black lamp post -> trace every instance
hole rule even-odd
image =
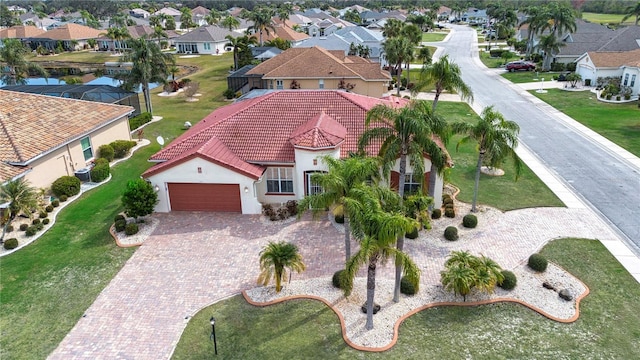
[[[212,338],[214,342],[214,347],[215,355],[217,355],[218,354],[217,349],[217,344],[215,330],[215,318],[212,316],[210,319],[210,323],[212,327],[212,332],[210,338]]]

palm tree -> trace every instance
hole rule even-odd
[[[358,185],[368,180],[377,176],[379,169],[379,164],[376,159],[368,157],[350,157],[342,160],[336,159],[330,156],[325,156],[321,158],[324,164],[327,166],[328,172],[313,174],[311,180],[323,188],[323,192],[306,196],[299,204],[298,209],[300,208],[299,217],[309,208],[316,214],[323,210],[332,206],[337,206],[342,207],[344,218],[345,263],[351,256],[351,246],[350,237],[351,233],[350,222],[351,215],[354,213],[351,191]]]
[[[38,198],[39,196],[36,189],[29,185],[28,181],[22,177],[17,179],[6,182],[0,186],[0,203],[7,203],[8,205],[4,212],[0,212],[2,216],[0,223],[4,225],[2,229],[2,234],[0,237],[0,244],[3,243],[5,234],[7,229],[18,214],[22,213],[32,218],[32,210],[38,209],[39,205]]]
[[[438,145],[434,139],[433,135],[439,135],[443,140],[447,138],[447,125],[445,121],[433,113],[425,101],[413,101],[408,106],[398,109],[381,105],[377,105],[368,112],[365,122],[366,129],[359,140],[359,148],[362,152],[369,145],[375,143],[382,143],[378,155],[381,159],[383,166],[383,174],[388,175],[391,169],[399,158],[399,176],[398,193],[402,202],[404,195],[405,176],[407,172],[407,160],[410,160],[413,168],[413,174],[418,174],[422,177],[424,170],[424,153],[430,154],[433,168],[440,172],[444,169],[447,161],[447,155]],[[399,301],[399,289],[402,272],[401,264],[396,264],[396,286],[394,290],[394,301]],[[404,237],[397,239],[397,251],[403,251]],[[370,127],[372,123],[377,126]]]
[[[410,58],[414,50],[413,46],[407,38],[401,37],[394,37],[388,39],[382,44],[384,53],[389,64],[393,64],[396,73],[397,81],[397,95],[400,96],[401,74],[401,68],[407,58]]]
[[[240,23],[238,19],[232,16],[228,16],[221,20],[220,25],[224,28],[228,29],[229,31],[233,31],[239,27]]]
[[[277,15],[280,20],[286,27],[286,20],[289,20],[290,16],[293,12],[293,8],[291,4],[287,3],[283,3],[282,5],[281,3],[277,10]]]
[[[130,38],[130,35],[126,27],[111,27],[107,29],[106,35],[109,39],[113,40],[114,48],[113,50],[118,50],[124,48],[123,44],[123,40]]]
[[[468,100],[473,101],[473,91],[463,82],[461,75],[461,71],[458,65],[449,61],[448,55],[445,55],[436,62],[422,70],[419,84],[415,87],[413,91],[418,91],[428,85],[435,85],[435,89],[436,93],[432,105],[432,111],[435,111],[440,96],[444,90],[451,92],[457,92],[463,100]]]
[[[474,139],[478,144],[478,157],[475,178],[474,193],[471,212],[476,212],[476,206],[481,168],[484,161],[493,167],[498,166],[507,157],[512,157],[517,179],[521,173],[522,167],[522,163],[515,152],[518,142],[519,127],[517,123],[503,119],[505,118],[491,106],[484,109],[481,115],[481,119],[475,124],[463,122],[459,122],[452,124],[452,128],[453,132],[465,135],[456,146]]]
[[[35,72],[48,79],[48,72],[38,64],[30,62],[25,59],[26,55],[29,54],[29,49],[18,39],[8,38],[3,40],[2,41],[2,46],[0,46],[0,65],[1,73],[0,80],[8,85],[26,84],[26,80],[29,76],[29,72]]]
[[[400,36],[404,37],[408,39],[412,46],[412,51],[408,53],[408,55],[405,61],[406,66],[407,70],[407,82],[410,82],[410,72],[409,67],[410,63],[414,60],[415,54],[415,47],[419,45],[422,39],[422,31],[417,25],[413,24],[406,24],[401,31]]]
[[[414,221],[400,214],[383,212],[375,193],[369,187],[360,185],[357,189],[359,193],[360,205],[357,211],[359,222],[365,232],[360,242],[360,248],[347,262],[345,268],[348,279],[352,282],[360,267],[367,265],[367,318],[365,328],[369,330],[373,329],[373,311],[375,291],[375,281],[377,264],[380,262],[384,264],[387,260],[394,258],[404,271],[407,277],[417,289],[419,284],[420,270],[412,260],[404,253],[393,246],[396,239],[403,238],[405,233],[413,230],[416,225]]]
[[[535,35],[541,33],[548,25],[549,14],[546,7],[534,6],[528,6],[524,11],[527,16],[519,25],[519,28],[525,25],[528,25],[528,29],[527,46],[526,54],[527,58],[531,56],[534,48],[534,43],[533,43]]]
[[[549,8],[549,13],[552,20],[551,25],[551,31],[554,37],[559,37],[562,33],[567,32],[576,32],[576,19],[574,10],[567,4],[559,2],[552,2],[548,4]]]
[[[638,26],[640,22],[640,0],[637,4],[628,6],[625,10],[626,15],[622,18],[621,23],[625,22],[628,18],[635,17],[635,21],[634,25]]]
[[[294,271],[299,273],[305,270],[306,266],[303,262],[303,258],[298,252],[297,247],[293,244],[282,241],[277,243],[270,242],[260,251],[260,268],[261,272],[257,280],[258,283],[267,286],[273,277],[276,292],[280,292],[282,288],[282,280],[285,278],[288,268],[290,272]]]
[[[154,30],[151,36],[156,39],[157,42],[160,47],[161,40],[160,42],[161,37],[162,38],[167,38],[168,36],[167,34],[161,26],[156,26],[153,28]]]
[[[214,25],[219,23],[222,17],[222,13],[217,10],[213,9],[205,16],[204,20],[207,22],[208,25]]]
[[[388,38],[393,38],[401,36],[401,31],[404,26],[404,22],[401,22],[403,21],[397,19],[391,18],[392,19],[388,19],[383,28],[383,32],[382,33],[385,38],[390,39]]]
[[[165,83],[169,73],[169,67],[175,64],[175,60],[172,55],[163,53],[157,43],[147,41],[146,37],[144,36],[137,39],[131,39],[126,42],[130,50],[120,57],[120,62],[130,62],[133,64],[130,73],[126,74],[119,74],[118,79],[123,80],[122,88],[131,90],[141,84],[145,100],[146,109],[152,115],[152,106],[150,94],[149,84],[154,82],[161,83]]]
[[[242,36],[234,38],[233,36],[228,35],[224,37],[229,41],[225,46],[229,46],[233,48],[234,64],[234,70],[238,70],[240,62],[240,52],[246,49],[251,45],[255,45],[256,41],[255,37]]]
[[[191,12],[191,9],[187,7],[183,7],[180,9],[181,15],[180,19],[181,25],[181,29],[187,29],[191,28],[196,26],[195,25],[193,21],[193,16]]]
[[[118,13],[111,17],[110,21],[109,22],[109,27],[124,27],[127,25],[126,22],[126,17],[123,13]]]
[[[445,270],[441,272],[441,282],[446,290],[454,291],[454,294],[459,294],[463,296],[463,301],[466,301],[466,297],[470,292],[476,281],[474,271],[470,268],[458,263],[454,263],[446,266]]]
[[[432,63],[432,56],[431,52],[429,48],[425,46],[420,48],[417,55],[417,58],[423,62],[423,67],[428,65]]]
[[[162,27],[162,21],[160,17],[158,16],[151,16],[149,19],[149,25],[154,28],[157,27]]]
[[[550,69],[552,60],[555,55],[559,52],[561,47],[565,45],[565,43],[558,40],[553,34],[549,34],[540,38],[540,40],[536,46],[536,48],[542,51],[544,55],[542,69],[547,72]]]
[[[357,11],[351,10],[347,10],[344,15],[343,19],[349,22],[356,24],[361,24],[362,20],[359,13]]]
[[[249,19],[255,23],[251,28],[254,32],[259,33],[259,42],[260,46],[263,46],[263,40],[262,36],[264,32],[270,35],[270,30],[276,32],[272,22],[272,18],[274,14],[274,10],[270,8],[259,7],[249,14]]]
[[[477,288],[481,291],[488,293],[492,293],[496,285],[502,282],[505,279],[501,272],[501,267],[493,260],[483,255],[479,258],[470,254],[468,251],[452,251],[445,263],[445,270],[441,272],[441,282],[447,290],[453,290],[456,295],[459,294],[463,296],[463,300],[466,301],[466,297],[473,288]]]
[[[504,279],[504,277],[501,271],[501,267],[493,260],[483,255],[479,258],[476,258],[476,260],[473,264],[473,266],[476,277],[475,287],[484,292],[488,293],[492,293],[497,285],[501,283]]]

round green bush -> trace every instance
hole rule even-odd
[[[535,253],[530,256],[528,260],[528,266],[535,271],[539,272],[543,272],[546,270],[548,263],[547,259],[541,255],[537,253]]]
[[[401,279],[400,288],[400,292],[407,295],[415,295],[417,291],[417,290],[412,283],[405,275]]]
[[[108,144],[103,144],[105,145],[101,145],[98,149],[98,158],[103,158],[107,160],[109,162],[113,161],[115,152],[112,146]]]
[[[48,213],[45,211],[39,213],[39,218],[42,219],[46,218],[48,217]]]
[[[449,204],[453,204],[454,202],[452,198],[450,197],[443,199],[443,203],[445,206]]]
[[[68,198],[67,195],[62,195],[60,196],[59,197],[59,201],[62,202],[66,202]]]
[[[90,173],[91,181],[98,183],[103,181],[109,177],[110,171],[109,162],[105,159],[96,159],[96,165],[91,169]]]
[[[60,201],[56,199],[57,200],[53,200],[51,203],[51,207],[52,205],[54,209],[55,208],[59,206],[60,205]]]
[[[506,290],[511,290],[515,288],[517,284],[517,280],[516,275],[512,272],[508,270],[502,270],[501,272],[503,276],[503,281],[498,285],[502,288]]]
[[[36,226],[34,225],[35,226],[30,226],[26,229],[25,234],[26,236],[31,237],[29,236],[34,236],[37,232],[38,231]]]
[[[19,228],[20,231],[26,231],[29,226],[28,224],[24,224],[24,223],[20,225]]]
[[[341,277],[345,271],[346,270],[342,269],[335,272],[332,277],[332,285],[336,288],[341,288]]]
[[[344,215],[340,214],[339,215],[335,215],[334,218],[336,223],[343,224],[344,222]]]
[[[116,140],[109,144],[114,150],[114,157],[117,159],[125,157],[129,152],[129,150],[137,144],[135,141],[123,140]]]
[[[3,245],[6,250],[9,250],[17,248],[19,244],[17,239],[15,238],[11,238],[6,240],[5,240]]]
[[[120,220],[126,220],[126,219],[123,214],[119,214],[114,217],[114,222],[116,222]]]
[[[52,185],[51,184],[51,189],[55,196],[56,196],[62,200],[62,195],[69,196],[73,196],[79,194],[80,190],[81,183],[79,179],[73,176],[62,176],[54,181]]]
[[[50,204],[51,205],[46,206],[45,210],[46,210],[47,213],[49,213],[53,211],[54,210],[54,206]]]
[[[455,210],[452,208],[445,208],[445,217],[452,218],[456,217],[455,216]]]
[[[44,225],[41,221],[40,223],[33,225],[36,229],[36,231],[39,231],[43,229],[44,227]]]
[[[115,226],[114,224],[115,229],[117,232],[121,232],[125,230],[126,224],[127,226],[126,220],[122,219],[115,221]]]
[[[418,228],[416,227],[414,227],[412,231],[405,234],[405,237],[409,239],[416,239],[418,236]]]
[[[38,218],[32,220],[32,225],[36,225],[40,223],[42,221]]]
[[[458,240],[458,230],[457,228],[453,226],[450,226],[446,228],[444,232],[445,239],[449,240],[450,241],[454,241]]]
[[[438,219],[442,216],[442,212],[441,209],[434,209],[431,214],[431,218],[434,219]]]
[[[467,228],[475,228],[477,225],[477,218],[475,215],[471,214],[468,214],[463,217],[463,226]]]
[[[46,218],[42,220],[42,224],[45,225],[49,224],[50,223],[50,219],[48,218]]]
[[[128,235],[133,235],[137,233],[138,233],[139,229],[137,224],[135,223],[130,223],[126,225],[125,230],[125,234]]]
[[[13,232],[14,231],[14,227],[12,225],[8,225],[6,229],[7,233]]]

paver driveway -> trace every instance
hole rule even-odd
[[[303,221],[284,224],[262,223],[258,216],[211,213],[177,213],[155,214],[161,223],[153,234],[136,252],[51,355],[51,359],[164,359],[169,357],[190,317],[203,307],[255,285],[258,272],[258,252],[269,241],[287,240],[297,244],[307,263],[307,271],[300,275],[294,275],[294,279],[332,275],[344,263],[343,236],[329,221]],[[607,241],[617,238],[589,209],[539,208],[519,210],[487,217],[486,222],[480,217],[479,227],[461,238],[459,242],[452,243],[441,240],[442,230],[450,220],[442,219],[435,223],[433,231],[415,241],[404,242],[406,249],[422,269],[424,284],[436,283],[443,263],[450,250],[464,249],[476,253],[483,253],[510,269],[551,239],[565,236],[595,238]],[[379,271],[378,276],[393,278],[392,263]]]

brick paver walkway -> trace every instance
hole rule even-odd
[[[344,259],[343,235],[328,221],[303,221],[286,224],[263,224],[258,216],[204,213],[177,213],[157,214],[160,224],[154,233],[136,252],[118,274],[104,290],[54,352],[50,355],[51,359],[167,359],[174,349],[189,318],[205,306],[255,286],[258,269],[258,252],[269,241],[287,240],[298,245],[308,267],[306,272],[293,278],[305,278],[330,275],[342,266]],[[423,270],[423,283],[436,283],[445,258],[450,250],[465,249],[475,253],[482,253],[496,260],[505,268],[511,268],[526,258],[550,239],[567,236],[606,239],[616,238],[609,229],[587,209],[538,208],[519,210],[487,217],[483,224],[481,215],[478,229],[472,230],[461,229],[461,239],[456,243],[446,242],[441,236],[448,219],[438,219],[429,235],[405,242],[406,248]],[[378,276],[392,277],[391,263]],[[461,215],[454,220],[461,223]]]

